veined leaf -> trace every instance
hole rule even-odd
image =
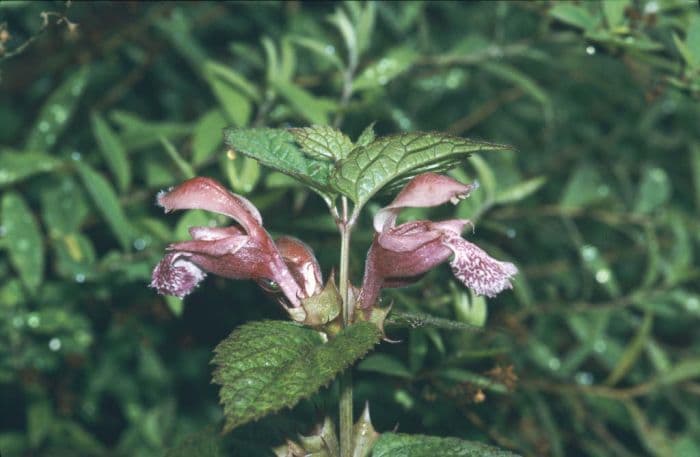
[[[64,130],[71,118],[87,83],[89,75],[89,67],[84,66],[68,77],[61,84],[48,98],[44,104],[27,139],[26,146],[27,150],[46,152],[55,144],[59,136]]]
[[[17,271],[22,281],[29,290],[33,292],[40,284],[42,280],[44,267],[44,254],[43,237],[38,224],[34,217],[30,208],[19,194],[13,193],[7,193],[2,200],[2,225],[4,229],[4,245],[8,252],[11,263]]]
[[[390,136],[381,138],[364,147],[358,147],[349,154],[347,158],[339,162],[330,178],[330,183],[335,189],[351,198],[358,206],[362,206],[375,194],[384,187],[403,182],[418,174],[429,171],[443,172],[453,167],[466,158],[473,152],[504,149],[511,149],[507,146],[472,140],[435,133],[416,132]]]
[[[128,189],[131,179],[131,172],[125,150],[119,138],[112,130],[107,123],[99,114],[95,113],[91,117],[93,133],[97,141],[99,148],[103,155],[108,166],[115,177],[119,188],[122,192]]]
[[[52,170],[59,166],[62,162],[58,159],[47,154],[39,153],[27,153],[5,150],[0,153],[0,188],[40,173],[44,173]]]
[[[309,127],[289,129],[292,133],[301,147],[303,152],[310,157],[321,160],[328,160],[337,161],[347,156],[354,146],[349,137],[333,127],[329,126],[314,125]]]
[[[314,159],[305,155],[295,143],[295,136],[287,130],[281,129],[258,128],[254,129],[241,129],[229,128],[224,131],[224,140],[226,144],[237,152],[257,160],[264,165],[293,177],[307,184],[327,200],[331,200],[334,193],[328,182],[333,163]]]
[[[231,335],[217,346],[212,363],[217,366],[213,376],[214,382],[221,385],[220,396],[226,418],[225,431],[229,431],[238,426],[284,408],[293,406],[300,400],[310,396],[358,359],[363,356],[380,340],[381,334],[379,329],[372,323],[359,323],[346,328],[333,339],[324,343],[320,333],[308,328],[284,321],[260,321],[246,324],[233,331]]]
[[[462,440],[455,438],[445,438],[420,435],[414,435],[391,433],[383,433],[374,446],[372,452],[372,457],[433,457],[437,456],[444,457],[518,457],[515,453],[481,443]]]
[[[98,210],[101,212],[123,249],[127,251],[130,247],[133,234],[133,230],[128,220],[121,207],[117,196],[111,185],[104,177],[89,166],[81,162],[76,162],[76,167],[87,190],[94,202]]]

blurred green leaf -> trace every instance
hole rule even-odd
[[[526,198],[540,189],[546,182],[546,178],[542,176],[523,181],[498,193],[495,198],[495,202],[499,204],[505,204],[514,203]]]
[[[329,115],[336,107],[336,103],[330,100],[314,96],[309,92],[294,84],[280,79],[274,79],[272,82],[274,89],[289,103],[291,108],[299,115],[314,124],[325,125],[329,123]]]
[[[562,208],[567,209],[576,209],[585,207],[606,197],[609,193],[609,189],[604,183],[596,167],[589,163],[584,163],[579,166],[577,166],[569,179],[559,203]]]
[[[206,429],[205,430],[194,433],[187,436],[177,445],[167,450],[164,457],[222,457],[220,442],[221,438],[214,430]]]
[[[119,242],[123,250],[129,250],[131,247],[131,242],[133,235],[133,230],[121,206],[115,191],[106,179],[88,165],[76,160],[75,165],[83,182],[95,205],[103,217],[110,227],[114,235]]]
[[[26,287],[34,294],[41,283],[44,272],[44,250],[43,237],[39,226],[30,208],[22,197],[15,193],[6,193],[2,199],[2,226],[4,234],[4,247],[8,252],[10,260]]]
[[[314,126],[299,128],[293,128],[289,130],[294,136],[305,154],[315,159],[337,161],[346,157],[354,147],[352,142],[349,137],[333,127],[316,125]]]
[[[452,330],[478,332],[483,330],[479,327],[465,323],[448,319],[433,316],[426,313],[406,312],[396,310],[392,310],[384,323],[388,326],[393,326],[411,328],[433,327],[444,330]]]
[[[54,418],[50,403],[45,397],[34,401],[30,404],[27,413],[27,428],[29,445],[33,448],[38,448],[50,432],[51,425]]]
[[[509,146],[500,145],[438,134],[417,132],[390,136],[377,139],[367,146],[354,149],[348,157],[339,162],[329,180],[335,189],[351,198],[360,208],[375,194],[384,187],[394,182],[407,180],[419,173],[430,171],[438,172],[450,169],[474,152],[509,149]]]
[[[691,170],[695,193],[695,204],[697,209],[700,210],[700,143],[694,143],[689,147],[691,147],[690,154],[690,170]]]
[[[568,24],[584,30],[592,29],[597,26],[597,20],[586,8],[585,3],[584,5],[565,2],[555,3],[549,11],[549,15],[559,20]]]
[[[404,364],[399,359],[387,354],[373,354],[368,356],[357,365],[357,369],[361,371],[373,372],[408,379],[412,378],[412,374]]]
[[[159,144],[161,136],[172,141],[185,136],[191,132],[192,126],[189,124],[168,121],[162,122],[157,122],[147,121],[132,113],[124,111],[115,110],[110,112],[109,118],[121,127],[120,138],[122,144],[127,151],[131,151],[141,149]]]
[[[605,381],[606,385],[614,385],[624,378],[636,362],[643,350],[651,333],[654,317],[652,312],[646,311],[643,321],[633,340],[629,344],[626,348],[622,356],[613,370]]]
[[[229,120],[238,127],[246,126],[249,123],[252,112],[252,106],[249,97],[259,98],[255,87],[249,83],[241,76],[224,66],[213,62],[208,62],[205,68],[205,76],[221,107]]]
[[[180,171],[185,179],[190,179],[196,176],[195,172],[191,166],[180,154],[172,143],[165,137],[161,137],[160,140],[161,144],[166,152],[170,158]]]
[[[96,139],[100,150],[109,168],[116,179],[118,187],[122,193],[126,191],[130,185],[131,175],[130,165],[127,158],[126,152],[117,135],[111,129],[105,120],[98,113],[93,113],[91,117],[93,133]]]
[[[694,68],[700,68],[700,16],[693,15],[686,31],[686,38],[685,43],[688,51],[687,56],[687,63]]]
[[[223,146],[223,131],[227,124],[226,120],[219,109],[209,111],[199,119],[194,129],[192,141],[192,163],[196,166],[201,165],[211,158]]]
[[[360,91],[384,86],[409,69],[419,56],[413,47],[408,46],[404,46],[392,50],[373,64],[365,68],[357,78],[353,81],[353,90]]]
[[[226,418],[225,431],[229,431],[238,426],[285,407],[293,406],[300,400],[310,396],[371,349],[380,339],[381,333],[377,327],[370,323],[359,323],[345,329],[330,341],[324,343],[318,332],[289,322],[277,321],[264,321],[244,324],[217,346],[212,363],[216,366],[213,377],[214,381],[221,386],[220,396]]]
[[[250,193],[255,187],[260,177],[260,166],[258,161],[249,157],[241,156],[236,156],[232,158],[229,155],[223,156],[220,159],[229,181],[232,188],[235,192],[245,194]]]
[[[629,0],[603,0],[602,4],[602,8],[606,18],[607,23],[610,28],[615,28],[623,22],[625,17],[625,11],[629,4]]]
[[[0,154],[0,188],[16,183],[37,174],[49,172],[55,169],[61,165],[62,161],[47,154],[39,153],[29,153],[17,152],[9,150],[3,150]]]
[[[671,192],[671,184],[665,171],[662,168],[654,167],[645,170],[639,187],[635,211],[639,213],[649,213],[665,203],[670,198]]]
[[[544,112],[545,121],[550,122],[553,118],[553,104],[548,94],[536,81],[526,74],[514,67],[506,64],[492,62],[488,62],[481,65],[480,68],[499,78],[514,84],[542,105]]]
[[[372,457],[433,457],[437,456],[446,457],[517,457],[514,453],[481,443],[461,440],[456,438],[445,438],[420,435],[412,435],[392,433],[383,433],[375,444],[372,451]]]
[[[292,36],[288,38],[292,43],[296,44],[313,52],[317,55],[328,61],[339,70],[343,68],[343,64],[337,55],[335,47],[329,43],[316,40],[312,38],[297,36]]]
[[[88,66],[84,66],[71,74],[55,89],[44,103],[27,138],[26,145],[26,150],[40,152],[49,152],[65,129],[72,117],[82,94],[88,82],[90,72]]]

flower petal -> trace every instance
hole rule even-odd
[[[440,205],[450,201],[456,204],[459,199],[466,198],[472,190],[478,187],[478,183],[470,184],[464,184],[444,175],[428,172],[416,176],[409,182],[389,205],[379,210],[374,218],[374,227],[376,232],[382,232],[388,227],[392,227],[400,210],[407,207],[431,207]]]
[[[515,265],[509,262],[498,261],[489,256],[486,252],[474,244],[465,240],[456,234],[447,234],[443,239],[445,246],[449,247],[454,253],[454,258],[450,263],[454,275],[468,287],[478,294],[493,297],[502,291],[512,287],[510,280],[518,271]]]
[[[205,278],[206,274],[203,270],[189,260],[186,255],[178,252],[173,252],[165,255],[163,259],[156,266],[152,274],[152,281],[150,286],[156,289],[161,295],[172,295],[181,298],[187,295]]]
[[[256,207],[249,201],[243,197],[232,193],[215,180],[203,177],[195,177],[166,192],[164,191],[158,194],[157,201],[167,212],[184,209],[202,209],[226,215],[237,221],[251,235],[257,234],[262,224],[262,219]]]
[[[304,291],[307,298],[320,292],[323,286],[321,272],[319,264],[310,247],[301,241],[293,237],[285,236],[277,239],[275,243],[286,264],[297,283]]]

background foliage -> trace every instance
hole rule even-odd
[[[209,365],[213,347],[234,328],[251,319],[283,318],[277,307],[251,284],[212,278],[184,303],[159,297],[145,285],[167,242],[185,238],[188,225],[225,222],[194,212],[164,217],[153,203],[155,192],[196,174],[216,177],[256,202],[272,232],[298,235],[314,247],[326,272],[338,261],[335,228],[319,196],[223,147],[221,129],[226,126],[302,126],[343,120],[342,128],[354,139],[373,121],[379,134],[430,129],[516,146],[517,152],[489,152],[473,158],[452,173],[459,179],[480,179],[481,189],[455,209],[434,210],[431,215],[469,217],[478,224],[472,237],[498,258],[514,259],[522,271],[513,292],[488,301],[471,297],[443,267],[412,288],[385,294],[397,310],[429,313],[484,327],[483,331],[439,330],[411,321],[416,330],[388,329],[402,344],[384,344],[357,368],[356,408],[369,399],[376,429],[487,441],[532,456],[700,456],[700,345],[696,329],[700,316],[697,261],[700,199],[700,17],[695,0],[622,0],[605,2],[376,3],[128,3],[0,2],[0,451],[5,455],[158,455],[183,439],[195,447],[199,436],[216,431],[223,419]],[[267,448],[296,433],[306,433],[334,404],[335,386],[289,410],[233,431],[221,444],[228,455],[265,455]],[[352,276],[359,282],[364,254],[371,238],[371,205],[353,239]],[[356,34],[348,55],[348,29]],[[349,74],[352,90],[342,90]]]

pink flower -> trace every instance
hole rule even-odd
[[[320,291],[322,284],[320,268],[310,248],[300,241],[290,237],[283,237],[274,242],[262,225],[262,219],[256,207],[244,197],[231,193],[218,182],[209,178],[197,177],[158,195],[157,202],[166,212],[185,209],[202,209],[226,215],[233,219],[238,225],[226,227],[193,227],[188,231],[194,240],[174,243],[167,247],[168,252],[153,271],[151,284],[159,293],[183,297],[192,291],[208,272],[232,279],[254,279],[268,291],[281,291],[287,302],[293,307],[301,306],[301,300]]]
[[[468,287],[478,294],[492,297],[504,290],[512,287],[510,280],[518,271],[512,263],[495,260],[479,247],[460,237],[464,227],[472,224],[467,220],[458,219],[436,222],[425,220],[407,222],[396,226],[396,220],[401,210],[407,207],[429,207],[441,205],[449,201],[455,203],[467,197],[477,184],[466,185],[446,176],[433,173],[424,173],[412,179],[397,196],[391,204],[379,210],[374,219],[375,236],[366,260],[364,278],[359,298],[359,307],[365,309],[372,307],[377,300],[382,287],[399,287],[416,282],[424,273],[449,259],[454,275]]]

